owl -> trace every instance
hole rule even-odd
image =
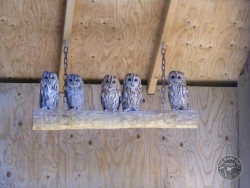
[[[103,80],[102,84],[101,99],[102,106],[104,111],[110,112],[114,112],[119,111],[120,102],[121,96],[120,87],[120,83],[116,76],[108,75],[106,75]]]
[[[122,97],[122,103],[123,111],[127,112],[130,111],[140,111],[140,105],[142,97],[142,93],[141,78],[136,74],[130,73],[126,75],[123,86]]]
[[[66,98],[68,107],[71,110],[79,110],[83,108],[84,98],[84,83],[82,79],[79,75],[75,74],[70,74],[66,77],[65,84],[66,88],[65,93]]]
[[[168,90],[169,88],[168,95],[169,99],[172,110],[184,110],[188,109],[189,98],[188,95],[188,91],[187,89],[185,80],[184,75],[182,72],[175,71],[171,71],[169,74],[169,83]]]
[[[52,72],[45,71],[42,75],[42,77],[40,83],[40,108],[43,109],[47,110],[56,109],[58,105],[59,95],[59,88],[58,79],[56,73]]]

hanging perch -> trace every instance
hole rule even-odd
[[[55,111],[37,110],[33,110],[33,130],[62,130],[85,129],[115,129],[138,128],[198,128],[198,112],[191,110],[169,111],[150,111],[128,112],[114,112],[88,111]]]

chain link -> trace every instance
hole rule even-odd
[[[64,109],[67,109],[67,105],[66,94],[66,80],[67,76],[68,60],[68,50],[67,41],[64,41],[64,88],[63,86],[64,92],[64,96],[63,100],[64,102]]]
[[[162,56],[162,87],[161,89],[162,97],[161,101],[162,105],[162,109],[165,110],[166,98],[166,82],[165,69],[166,67],[165,62],[166,46],[164,42],[162,44],[162,52],[161,50]]]

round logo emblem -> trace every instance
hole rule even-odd
[[[242,166],[241,162],[237,157],[233,156],[225,156],[219,161],[218,166],[218,171],[219,173],[224,179],[231,180],[237,179],[240,175],[242,171]]]

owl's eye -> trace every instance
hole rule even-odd
[[[55,79],[54,75],[53,77],[52,75],[51,79]]]
[[[113,80],[112,83],[115,83],[115,80]]]
[[[179,79],[181,79],[181,76],[176,77]]]
[[[134,81],[137,82],[138,81],[135,77]]]
[[[43,78],[48,79],[48,77],[46,76]]]
[[[71,77],[69,81],[72,82],[73,80]]]
[[[174,79],[176,77],[173,75],[172,74],[171,79]]]
[[[80,82],[79,78],[78,80],[77,78],[76,82]]]
[[[106,79],[106,83],[109,83],[108,79],[107,81]]]
[[[128,78],[128,81],[131,81],[131,78]]]

